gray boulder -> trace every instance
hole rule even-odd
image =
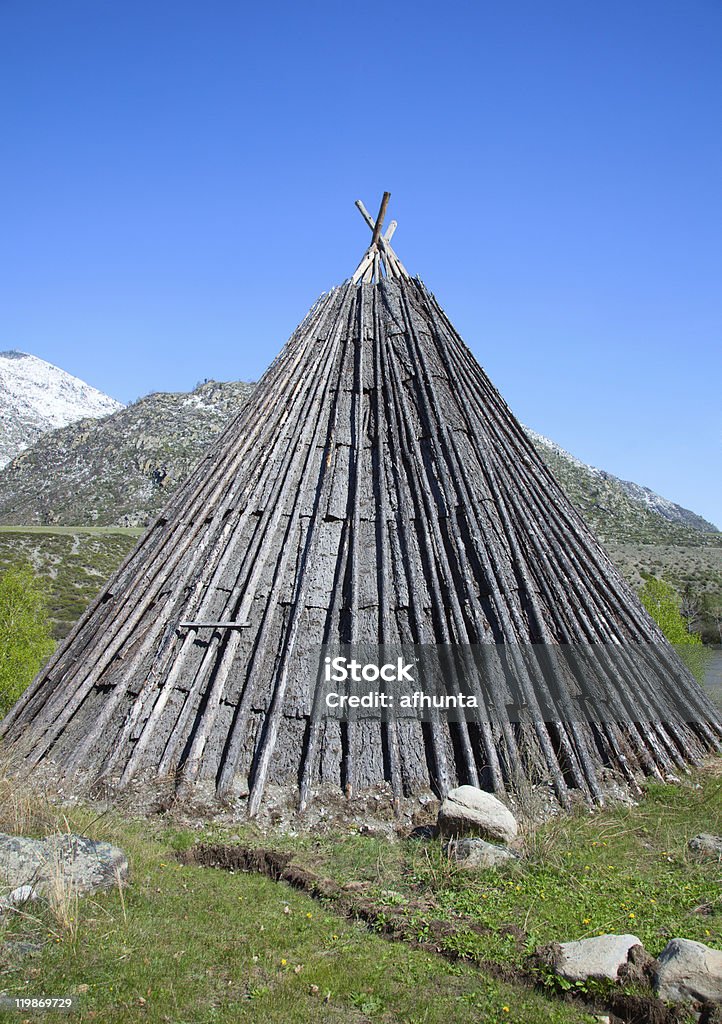
[[[49,836],[44,841],[8,835],[0,833],[0,884],[16,889],[31,885],[38,895],[45,895],[50,887],[58,884],[72,888],[79,893],[87,893],[111,887],[129,877],[129,863],[122,850],[107,843],[95,841],[86,837],[65,833]]]
[[[571,981],[583,981],[589,978],[605,978],[617,982],[619,969],[626,965],[632,948],[641,945],[639,938],[630,934],[608,934],[560,944],[555,957],[554,968],[557,974]]]
[[[702,833],[689,840],[688,847],[691,851],[703,857],[712,857],[716,859],[722,859],[722,837],[706,833]]]
[[[501,846],[489,843],[479,838],[461,838],[459,839],[452,839],[444,845],[443,851],[448,857],[456,862],[459,867],[472,870],[476,869],[495,868],[507,862],[517,860],[516,855],[506,848]]]
[[[675,938],[670,940],[657,959],[657,969],[655,979],[655,990],[660,998],[667,1000],[696,1000],[722,1003],[722,952],[695,941],[681,938]]]
[[[439,811],[438,823],[441,834],[454,836],[468,834],[475,834],[489,840],[505,843],[513,841],[518,833],[518,825],[512,813],[503,803],[490,793],[469,785],[464,785],[450,791],[444,800]]]

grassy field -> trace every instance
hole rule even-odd
[[[465,873],[446,859],[436,838],[389,840],[344,829],[300,836],[264,835],[251,825],[183,823],[168,816],[141,822],[80,806],[62,810],[36,795],[25,797],[7,783],[0,791],[0,830],[39,835],[64,828],[116,842],[128,852],[134,877],[127,889],[49,907],[36,903],[5,921],[0,950],[0,988],[11,994],[77,997],[79,1021],[201,1024],[208,1022],[432,1022],[513,1021],[519,1023],[593,1021],[582,1002],[572,1002],[546,977],[531,973],[528,957],[537,945],[613,931],[636,933],[654,954],[675,934],[722,948],[722,909],[719,862],[697,862],[687,849],[688,838],[701,831],[722,832],[722,778],[717,764],[669,786],[651,785],[639,806],[577,812],[525,832],[525,858],[509,870]],[[280,851],[305,878],[325,880],[315,896],[255,872],[231,872],[179,863],[178,858],[201,842]],[[68,1020],[67,1014],[12,1015],[12,1020]],[[578,999],[606,999],[593,985],[579,987]]]
[[[75,622],[135,544],[141,531],[127,528],[81,527],[23,527],[0,526],[0,570],[17,561],[28,561],[47,584],[49,609],[55,638],[64,637]]]
[[[722,596],[722,548],[689,547],[651,544],[643,545],[609,543],[607,547],[614,562],[635,587],[639,587],[643,581],[643,573],[664,577],[681,592],[686,584],[690,584],[696,594],[709,593]]]
[[[78,526],[23,526],[0,525],[0,534],[61,535],[73,536],[80,535],[103,536],[121,535],[137,538],[144,532],[139,528],[130,527]]]

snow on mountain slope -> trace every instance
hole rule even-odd
[[[122,409],[122,404],[59,368],[37,357],[17,351],[0,352],[0,468],[36,440],[43,433],[85,418],[100,418]]]
[[[646,487],[630,481],[623,480],[604,470],[588,465],[572,455],[555,442],[525,426],[525,431],[574,503],[590,521],[594,521],[595,513],[602,513],[606,526],[603,535],[615,536],[615,529],[619,536],[615,539],[628,539],[623,535],[629,526],[628,519],[633,518],[635,527],[639,531],[642,517],[650,514],[677,526],[707,534],[718,534],[717,527],[695,513],[665,498]]]

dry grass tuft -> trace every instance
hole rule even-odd
[[[31,781],[19,771],[11,755],[0,747],[0,831],[15,835],[45,835],[57,825],[58,815],[45,788],[37,781]]]
[[[51,913],[58,928],[64,937],[74,941],[77,936],[79,919],[79,906],[80,898],[77,888],[67,876],[63,869],[63,864],[60,855],[56,853],[51,862],[48,880],[43,891]]]
[[[700,769],[705,774],[715,778],[722,777],[722,755],[716,755],[707,759]]]

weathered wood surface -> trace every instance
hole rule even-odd
[[[299,785],[302,807],[322,782],[356,793],[385,780],[397,798],[429,785],[442,794],[457,783],[479,784],[501,793],[519,773],[549,780],[563,805],[575,788],[591,803],[603,798],[603,769],[614,768],[633,786],[642,774],[662,776],[718,746],[722,733],[717,715],[556,484],[509,410],[427,289],[399,272],[378,281],[380,257],[393,269],[394,257],[381,230],[363,272],[377,275],[375,284],[347,283],[320,298],[259,383],[252,400],[221,436],[0,727],[28,765],[50,758],[65,774],[70,786],[102,777],[127,786],[140,772],[176,776],[179,785],[212,781],[220,794],[249,793],[249,811],[258,810],[268,783]],[[337,641],[397,644],[506,644],[529,712],[521,722],[482,715],[467,722],[331,722],[320,719],[309,665],[315,645]],[[538,707],[546,697],[519,644],[557,644],[656,644],[662,652],[664,679],[628,660],[635,700],[660,711],[659,721],[635,722],[630,692],[618,684],[612,663],[598,683],[609,688],[613,722],[545,721]],[[687,724],[672,728],[664,721],[660,696],[663,686],[676,687]],[[506,706],[505,678],[493,673],[477,694],[486,706]]]

